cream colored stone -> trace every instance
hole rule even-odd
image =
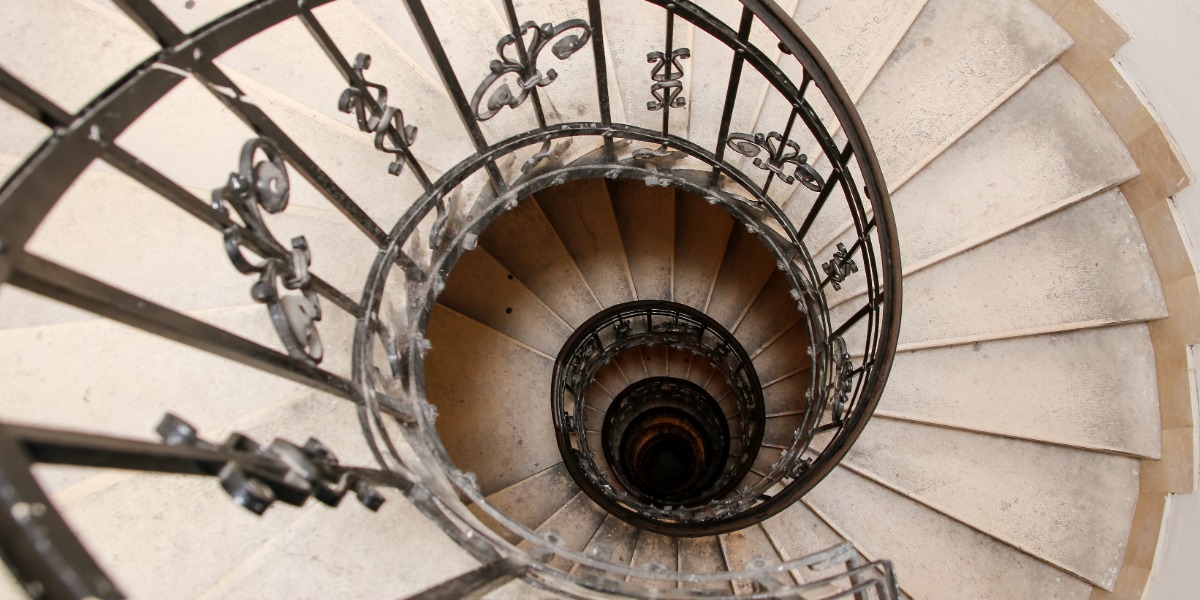
[[[538,193],[537,202],[596,296],[605,307],[636,299],[628,260],[622,246],[621,235],[612,204],[606,188],[600,180],[588,180],[569,183]]]
[[[1111,589],[1122,560],[1128,525],[1133,515],[1138,488],[1138,463],[1137,459],[885,419],[871,423],[848,454],[845,464],[862,470],[891,487],[936,510],[1107,589]]]
[[[1151,457],[1159,456],[1159,398],[1155,386],[1155,353],[1145,325],[1133,324],[898,353],[877,413],[881,415],[1030,440]]]
[[[893,186],[899,185],[927,160],[935,156],[1042,69],[1068,47],[1071,39],[1046,15],[1028,2],[961,3],[949,0],[930,0],[859,103],[865,126],[871,134],[885,176]]]
[[[1060,63],[1080,81],[1086,81],[1102,65],[1114,56],[1118,49],[1129,40],[1129,35],[1109,12],[1097,0],[1068,0],[1055,14],[1055,20],[1074,38],[1075,43],[1060,59]]]
[[[554,438],[545,434],[552,431],[550,417],[550,374],[553,362],[491,331],[484,326],[448,309],[436,307],[427,334],[433,346],[426,359],[426,384],[430,401],[437,406],[439,432],[450,456],[461,469],[476,472],[483,493],[490,494],[561,461]]]
[[[639,300],[674,300],[673,287],[675,212],[674,191],[670,188],[650,187],[637,180],[620,180],[610,184],[609,189],[613,207],[634,285],[635,296]]]
[[[722,262],[724,249],[732,233],[733,221],[726,212],[719,207],[709,204],[697,196],[676,192],[674,277],[673,285],[675,301],[706,312],[716,278]]]
[[[440,303],[535,349],[550,357],[555,357],[572,332],[572,328],[551,311],[531,292],[482,248],[463,254],[447,279],[446,288],[438,299]]]
[[[844,469],[836,469],[825,481],[808,495],[808,502],[873,556],[886,556],[895,562],[908,592],[916,597],[936,599],[974,597],[1025,599],[1030,598],[1086,598],[1092,586],[987,536]],[[872,515],[887,514],[888,527],[880,527]]]

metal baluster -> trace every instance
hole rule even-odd
[[[730,125],[736,102],[744,61],[744,51],[740,48],[735,51],[730,73],[726,96],[722,113],[715,154],[718,163],[722,162],[726,147],[726,140],[729,134]],[[737,36],[738,44],[743,46],[747,44],[753,21],[753,13],[747,8],[743,8]],[[722,168],[718,166],[713,169],[712,184],[717,185]]]
[[[351,87],[361,89],[365,89],[365,83],[346,59],[326,30],[310,11],[304,11],[299,17],[312,36]],[[427,191],[432,187],[432,183],[422,165],[417,161],[404,137],[404,133],[389,124],[384,124],[388,138],[394,146],[400,149],[405,159],[405,163],[421,185],[423,190]],[[370,94],[364,94],[362,100],[366,103],[373,113],[382,114],[385,107],[379,105]]]
[[[428,51],[442,81],[454,104],[461,121],[469,134],[476,151],[480,155],[487,154],[489,147],[469,102],[456,75],[429,16],[421,0],[404,0],[406,6]],[[508,191],[508,185],[503,178],[494,160],[490,159],[484,164],[491,183],[498,195],[502,195]]]
[[[109,145],[104,148],[102,157],[108,162],[149,189],[156,192],[197,219],[219,231],[232,227],[236,229],[239,235],[258,253],[266,257],[287,259],[291,253],[271,240],[266,240],[238,224],[226,214],[216,210],[164,175],[116,145]],[[347,295],[314,274],[311,278],[313,287],[320,295],[328,299],[351,315],[358,317],[360,313],[359,305]]]
[[[608,75],[606,61],[603,28],[603,19],[601,11],[600,0],[588,0],[589,19],[592,30],[593,51],[599,104],[602,124],[605,129],[611,129],[612,123]],[[603,134],[605,158],[606,162],[611,163],[616,162],[615,147],[611,133]]]

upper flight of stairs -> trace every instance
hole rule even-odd
[[[555,531],[561,545],[620,564],[689,572],[735,571],[759,559],[788,561],[848,540],[868,558],[893,560],[903,594],[913,598],[1086,598],[1117,586],[1139,493],[1141,460],[1160,458],[1162,444],[1156,364],[1148,323],[1167,316],[1166,301],[1138,222],[1119,187],[1139,173],[1121,139],[1058,60],[1074,41],[1032,0],[800,0],[780,3],[814,41],[857,102],[890,188],[903,259],[905,298],[899,351],[876,415],[842,465],[800,502],[758,525],[719,536],[675,538],[638,530],[598,508],[567,474],[554,438],[549,403],[553,360],[574,329],[603,308],[634,300],[671,300],[704,311],[734,333],[750,355],[763,385],[768,417],[763,447],[749,478],[761,477],[793,434],[807,377],[806,332],[783,276],[758,238],[699,196],[629,180],[580,180],[538,192],[495,221],[455,266],[430,320],[427,383],[442,440],[461,469],[472,471],[493,504],[533,531]],[[133,598],[394,597],[414,592],[479,566],[395,491],[378,515],[356,506],[272,509],[261,519],[231,505],[213,481],[42,467],[36,472],[86,544]],[[5,286],[0,296],[0,419],[145,437],[167,409],[185,416],[214,439],[236,429],[263,439],[318,436],[347,463],[371,463],[352,404]],[[139,184],[98,162],[73,186],[30,244],[43,255],[260,343],[278,345],[261,307],[248,301],[248,279],[229,268],[218,233],[189,220]],[[387,161],[334,102],[345,84],[332,71],[305,68],[323,58],[297,22],[265,32],[218,60],[253,101],[280,123],[387,229],[421,191],[411,178],[385,176]],[[51,0],[0,8],[0,64],[74,111],[157,47],[105,0]],[[405,117],[420,126],[421,160],[432,174],[444,172],[471,152],[405,13],[382,0],[343,0],[317,12],[345,52],[370,52],[373,76],[405,99]],[[152,107],[120,142],[202,198],[222,183],[249,131],[203,88],[189,81]],[[314,269],[355,299],[376,252],[313,188],[294,176],[293,207],[271,222],[281,240],[303,232],[315,250]],[[614,120],[655,127],[645,112],[645,50],[658,43],[658,24],[644,23],[641,2],[605,2],[610,42],[639,48],[610,61],[620,99]],[[714,143],[729,55],[689,28],[688,109],[673,112],[672,124],[702,144]],[[505,28],[499,3],[465,1],[439,16],[465,81],[484,68]],[[612,363],[596,379],[609,396],[641,378],[668,375],[692,380],[721,399],[729,386],[683,351],[648,347]],[[11,172],[49,131],[0,103],[0,175]],[[848,215],[829,211],[813,227],[808,246],[819,262],[853,237]],[[769,131],[787,106],[763,93],[760,103],[735,110],[731,131]],[[587,14],[583,1],[517,1],[518,11],[543,23]],[[244,2],[157,3],[187,29]],[[354,320],[330,309],[320,328],[327,347],[349,347]],[[548,103],[566,120],[592,110],[564,84],[548,88]],[[855,310],[866,287],[852,276],[829,300],[835,320]],[[801,186],[783,210],[795,221],[804,220],[810,197]],[[737,27],[737,5],[710,0],[697,3]],[[516,580],[491,597],[529,597],[539,592]],[[348,353],[331,353],[324,367],[348,376]],[[799,583],[819,576],[794,571]]]

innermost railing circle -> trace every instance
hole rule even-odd
[[[761,446],[765,423],[765,405],[759,380],[748,354],[732,334],[712,318],[688,306],[667,301],[652,300],[623,303],[600,312],[578,328],[559,353],[554,372],[552,407],[556,438],[569,473],[591,498],[608,511],[637,526],[678,535],[702,534],[713,521],[733,516],[728,509],[741,501],[733,491],[746,476]],[[615,396],[601,420],[588,402],[594,399],[593,383],[599,370],[622,354],[645,347],[664,346],[693,354],[692,360],[707,362],[732,388],[728,399],[718,402],[696,383],[672,377],[653,377],[633,382]],[[601,431],[601,448],[594,448],[587,433]]]
[[[717,401],[704,388],[690,381],[673,377],[652,377],[635,382],[618,394],[606,411],[601,436],[605,460],[612,473],[630,493],[641,500],[658,505],[696,505],[728,490],[729,481],[721,476],[734,467],[730,453],[730,428],[728,418]]]

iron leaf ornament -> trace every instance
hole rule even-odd
[[[591,37],[591,27],[584,19],[572,19],[556,25],[549,23],[538,25],[531,20],[522,24],[517,35],[511,33],[501,37],[495,48],[500,59],[493,59],[489,66],[490,71],[477,88],[470,102],[474,114],[479,121],[491,119],[505,107],[516,108],[523,104],[535,88],[547,86],[557,79],[558,74],[553,68],[542,72],[537,65],[542,52],[549,46],[552,54],[560,60],[565,60],[584,46]],[[507,74],[516,74],[517,89],[515,93],[508,83],[497,83]],[[525,46],[525,37],[529,40]],[[515,51],[517,56],[510,55]]]
[[[782,134],[772,131],[767,134],[757,133],[752,135],[744,133],[732,133],[727,139],[727,146],[735,152],[754,159],[753,166],[773,173],[789,186],[799,180],[802,185],[813,191],[820,191],[825,183],[824,179],[808,162],[808,157],[800,152],[800,146],[795,142],[789,140],[785,142]],[[791,174],[785,171],[790,167],[794,168]],[[765,160],[759,155],[766,152]]]
[[[236,269],[243,274],[258,274],[260,279],[251,286],[251,295],[255,301],[266,305],[273,324],[289,355],[311,365],[319,364],[323,357],[323,346],[315,324],[322,316],[318,296],[312,288],[310,275],[311,253],[304,235],[292,238],[289,250],[276,239],[266,225],[261,210],[273,215],[282,212],[289,203],[290,185],[283,157],[273,142],[263,136],[247,141],[242,147],[238,172],[231,173],[226,186],[213,190],[212,207],[226,215],[231,205],[244,224],[245,230],[234,225],[223,230],[225,250]],[[242,250],[247,243],[245,231],[283,251],[287,258],[265,257],[258,261],[251,260]],[[281,293],[281,282],[284,290],[295,290],[297,294]]]

